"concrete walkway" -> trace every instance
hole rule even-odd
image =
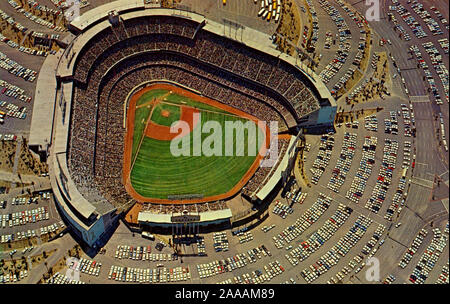
[[[22,141],[22,137],[19,137],[17,141],[15,157],[14,156],[13,173],[14,175],[15,173],[16,175],[18,166],[20,153],[21,151]]]
[[[8,181],[11,182],[26,183],[30,183],[34,182],[35,184],[39,183],[43,183],[50,180],[48,177],[44,177],[33,175],[22,175],[21,173],[20,178],[18,174],[10,172],[2,171],[0,171],[0,180]]]
[[[61,258],[66,255],[69,249],[73,248],[76,244],[75,240],[69,234],[65,234],[64,236],[52,242],[43,244],[32,251],[30,256],[40,255],[43,251],[49,252],[55,249],[57,250],[46,260],[47,264],[46,267],[44,262],[34,267],[32,271],[29,271],[29,275],[24,280],[17,282],[23,284],[36,284],[42,277],[46,273],[48,268],[54,267]]]

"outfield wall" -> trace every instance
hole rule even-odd
[[[167,228],[180,223],[173,223],[171,219],[173,214],[157,214],[149,212],[139,212],[138,219],[139,225],[146,225],[152,227],[156,227]],[[200,221],[194,223],[204,227],[210,225],[220,225],[229,222],[232,216],[231,209],[223,209],[225,210],[220,210],[204,212],[192,215],[200,215]]]

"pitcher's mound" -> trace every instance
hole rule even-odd
[[[162,116],[166,118],[170,116],[170,112],[166,110],[162,110],[161,113]]]

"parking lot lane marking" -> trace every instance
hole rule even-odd
[[[442,203],[444,207],[448,214],[449,212],[449,198],[444,198],[446,199],[442,199],[441,202]]]
[[[439,177],[443,177],[442,176],[449,173],[449,170],[448,170],[443,173],[439,175]]]
[[[430,102],[429,96],[427,95],[424,95],[420,96],[410,96],[410,99],[412,103],[417,103]]]
[[[416,177],[412,177],[411,182],[412,183],[422,186],[426,188],[433,188],[434,182],[429,180],[427,180],[420,178]]]

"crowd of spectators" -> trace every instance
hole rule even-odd
[[[238,78],[242,77],[255,83],[255,86],[262,87],[262,95],[268,99],[267,101],[282,114],[287,114],[282,99],[286,99],[295,110],[299,118],[319,109],[319,104],[317,98],[305,84],[306,79],[300,71],[281,60],[277,60],[270,56],[214,34],[201,30],[192,40],[196,25],[193,21],[170,17],[154,17],[150,18],[140,18],[129,21],[120,22],[119,26],[106,29],[93,38],[83,53],[77,67],[75,78],[86,83],[91,69],[96,66],[95,62],[102,62],[101,58],[107,56],[117,48],[121,49],[126,45],[129,52],[133,53],[145,51],[165,50],[169,52],[176,52],[230,72]],[[125,51],[120,53],[124,56],[130,55]]]
[[[296,69],[281,61],[274,64],[273,59],[261,53],[248,49],[209,33],[200,30],[193,40],[196,26],[192,21],[170,17],[156,17],[122,21],[119,25],[107,28],[92,38],[83,51],[76,66],[74,77],[76,79],[72,105],[71,134],[69,140],[69,166],[73,180],[85,195],[94,196],[100,200],[106,199],[116,206],[123,206],[132,203],[133,199],[125,190],[122,180],[124,142],[125,130],[123,124],[125,115],[124,106],[128,94],[136,87],[146,82],[170,81],[198,91],[203,95],[248,113],[263,121],[278,121],[280,129],[287,129],[286,116],[293,115],[286,109],[287,99],[300,117],[319,108],[318,100],[305,85],[302,76]],[[174,208],[169,205],[159,207],[159,212],[167,213]],[[257,177],[262,178],[268,174],[266,168],[260,168]],[[287,148],[287,144],[280,140],[278,153],[282,155],[282,147]],[[210,203],[207,210],[216,205]],[[253,184],[258,185],[256,179]]]
[[[289,139],[278,139],[278,158],[274,166],[270,167],[259,167],[258,169],[242,190],[242,193],[250,197],[253,197],[259,189],[266,185],[270,178],[276,170],[280,163],[282,158],[286,151],[288,147],[289,143]],[[267,160],[270,156],[270,151],[268,149],[263,161],[263,162]]]

